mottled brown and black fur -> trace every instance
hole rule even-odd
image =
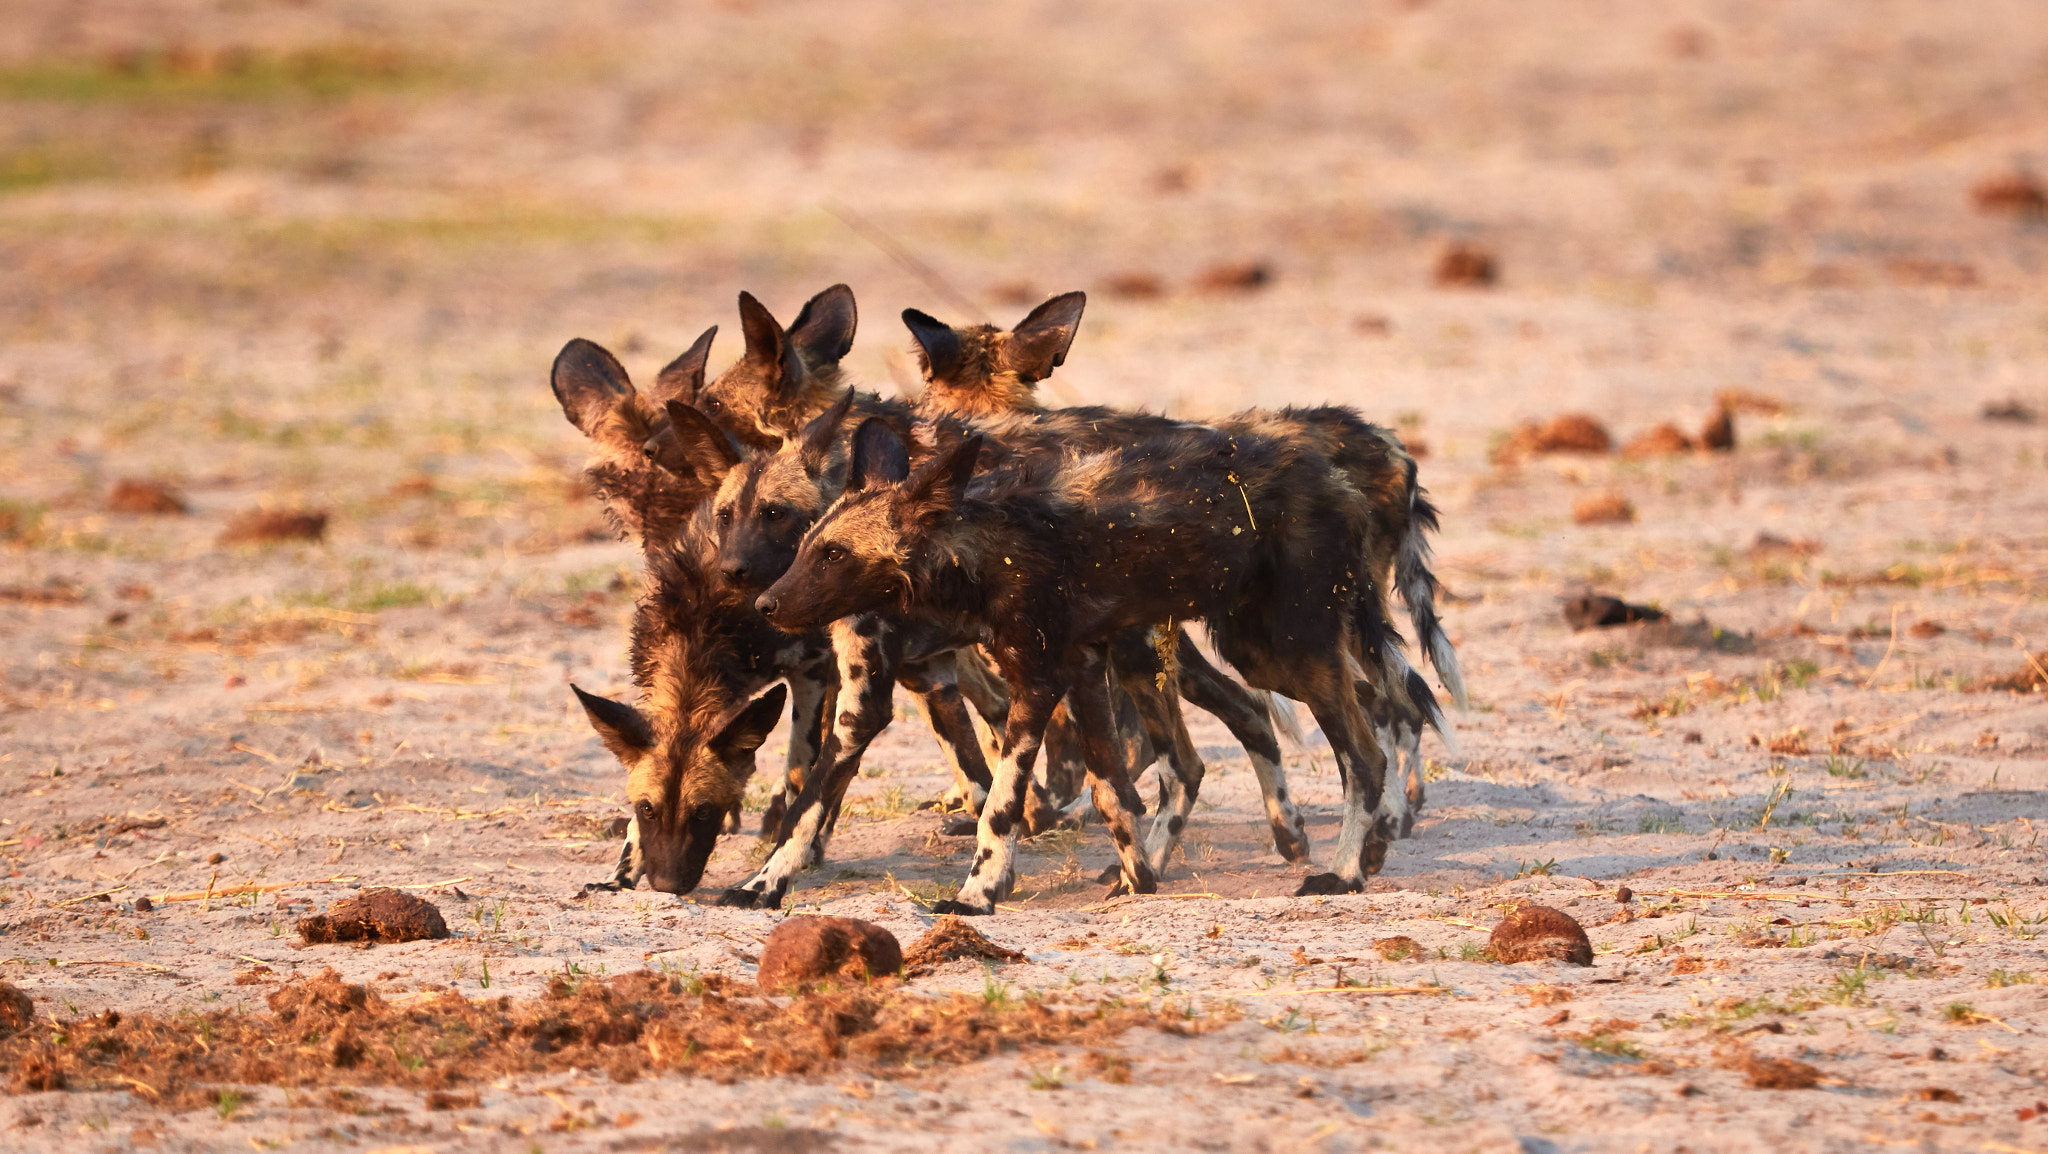
[[[631,637],[631,662],[642,699],[637,707],[576,691],[601,739],[626,767],[638,869],[656,890],[681,894],[694,888],[729,813],[736,811],[753,768],[754,753],[774,725],[786,693],[780,685],[749,701],[766,685],[824,657],[822,638],[788,635],[770,627],[748,603],[747,595],[721,583],[709,561],[709,534],[687,525],[677,541],[653,545],[647,551],[648,587],[636,608]],[[630,889],[638,878],[623,859],[617,884]]]
[[[667,469],[654,458],[676,441],[667,405],[672,401],[691,402],[703,381],[706,358],[717,330],[715,326],[660,372],[652,389],[638,393],[620,362],[600,345],[578,338],[567,343],[554,361],[550,384],[568,420],[591,440],[591,453],[584,470],[586,482],[618,534],[637,543],[672,538],[700,503],[715,489],[723,471],[705,472],[697,469],[694,454],[713,449],[717,442],[697,436],[681,454],[668,454]]]
[[[739,302],[745,348],[741,359],[700,390],[693,403],[746,449],[773,450],[810,418],[830,405],[844,389],[840,362],[852,346],[857,323],[856,304],[851,290],[841,283],[812,297],[786,330],[752,294],[741,292]]]
[[[1072,292],[1053,297],[1037,307],[1012,330],[1001,330],[990,324],[953,328],[913,308],[901,316],[916,338],[915,350],[924,374],[925,388],[918,401],[918,409],[925,414],[970,417],[1039,411],[1035,386],[1065,361],[1085,306],[1085,293]]]
[[[1365,500],[1324,457],[1295,440],[1184,425],[1099,453],[999,469],[970,486],[982,438],[971,437],[910,472],[907,452],[882,422],[869,421],[857,433],[847,491],[806,534],[792,568],[757,602],[770,620],[789,629],[882,608],[980,638],[1005,678],[1011,699],[997,784],[983,813],[976,863],[950,912],[987,913],[1008,893],[1024,790],[1051,711],[1063,693],[1074,692],[1084,739],[1107,740],[1106,698],[1099,693],[1107,646],[1120,631],[1202,619],[1223,656],[1254,685],[1306,702],[1331,742],[1346,786],[1345,822],[1333,873],[1309,878],[1302,892],[1353,892],[1364,884],[1386,763],[1360,706],[1359,693],[1391,682],[1384,618],[1368,566],[1372,528]],[[1107,809],[1132,889],[1150,885],[1149,871]],[[1123,767],[1099,753],[1088,757],[1090,775],[1111,780]],[[1353,669],[1371,670],[1374,679],[1355,683]]]

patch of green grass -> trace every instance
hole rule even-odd
[[[240,1092],[232,1090],[221,1090],[216,1093],[215,1100],[215,1111],[224,1122],[230,1119],[244,1102],[244,1097]]]
[[[1646,1056],[1642,1045],[1629,1039],[1605,1032],[1594,1032],[1578,1039],[1578,1044],[1583,1048],[1596,1054],[1639,1060]]]
[[[1831,776],[1858,779],[1867,776],[1867,762],[1863,759],[1851,759],[1843,756],[1829,755],[1822,764]]]
[[[1646,814],[1639,819],[1638,832],[1644,834],[1686,833],[1685,825],[1682,817],[1675,814],[1664,815]]]
[[[1038,1091],[1051,1091],[1063,1088],[1064,1066],[1055,1066],[1045,1070],[1034,1069],[1030,1072],[1028,1085],[1030,1089]]]
[[[2028,985],[2035,984],[2035,974],[2026,971],[2012,972],[1999,969],[1990,972],[1986,980],[1986,988],[2003,988],[2016,985]]]

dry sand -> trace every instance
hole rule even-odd
[[[538,997],[552,976],[664,969],[744,979],[777,915],[647,893],[577,895],[616,858],[621,773],[589,732],[564,683],[621,694],[635,563],[574,485],[583,449],[544,384],[552,352],[576,334],[611,345],[643,381],[708,323],[726,325],[713,367],[738,351],[731,298],[747,287],[786,320],[811,291],[846,280],[867,314],[851,367],[878,388],[908,381],[901,307],[1011,320],[1045,291],[1090,289],[1090,312],[1051,396],[1214,413],[1249,404],[1345,401],[1427,445],[1446,615],[1476,699],[1452,751],[1431,737],[1428,810],[1363,896],[1289,899],[1301,873],[1267,848],[1249,766],[1218,724],[1191,716],[1211,777],[1162,895],[1106,903],[1092,877],[1112,857],[1097,827],[1028,844],[1019,899],[982,927],[1028,962],[943,968],[913,990],[1178,1005],[1215,1027],[1195,1038],[1129,1031],[1123,1084],[1073,1049],[1022,1050],[958,1068],[734,1082],[582,1072],[484,1083],[477,1107],[427,1112],[417,1091],[367,1089],[365,1114],[256,1086],[233,1109],[172,1113],[129,1088],[14,1094],[0,1103],[9,1148],[802,1149],[2048,1149],[2043,962],[2048,711],[2041,695],[1969,690],[2048,648],[2048,444],[2038,423],[1982,418],[1987,403],[2048,411],[2048,232],[2040,217],[1975,211],[1971,187],[2048,154],[2048,24],[2033,5],[1767,4],[1005,5],[969,17],[895,5],[737,2],[681,11],[631,3],[510,13],[484,5],[14,5],[0,42],[0,822],[0,976],[32,995],[42,1032],[91,1014],[259,1008],[271,985],[233,983],[258,962],[285,978],[331,967],[387,996]],[[908,941],[962,876],[969,847],[912,807],[944,788],[935,745],[908,711],[872,751],[827,865],[805,878],[794,908],[874,919]],[[1623,442],[1668,420],[1694,436],[1730,387],[1779,407],[1738,411],[1736,451],[1648,460],[1556,455],[1495,467],[1487,451],[1521,422],[1586,410]],[[407,886],[440,906],[455,936],[403,945],[297,947],[295,919],[367,884]],[[1525,899],[1558,906],[1588,927],[1595,964],[1492,965],[1477,952],[1504,910]],[[1570,633],[1558,604],[1586,587],[1662,606],[1675,624]],[[326,510],[321,541],[221,546],[230,518],[253,507]],[[1314,736],[1288,763],[1320,847],[1335,841],[1337,782]],[[1495,254],[1493,287],[1436,287],[1431,270],[1454,240]],[[103,512],[119,478],[166,481],[189,515]],[[1752,1089],[1744,1056],[1810,1063],[1813,1088]],[[1574,503],[1610,491],[1634,506],[1633,523],[1575,526]],[[1205,269],[1250,260],[1273,274],[1251,291],[1198,289]],[[759,849],[731,837],[706,873],[713,888],[747,877]],[[164,902],[163,895],[289,882],[274,892]],[[1399,935],[1422,952],[1386,961],[1372,943]]]

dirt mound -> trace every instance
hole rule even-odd
[[[1579,525],[1631,523],[1635,520],[1636,510],[1632,503],[1625,497],[1617,493],[1608,492],[1588,495],[1575,501],[1572,510],[1574,522]]]
[[[1821,1071],[1810,1064],[1793,1059],[1762,1057],[1745,1051],[1729,1065],[1744,1074],[1752,1088],[1789,1090],[1814,1088],[1820,1080]]]
[[[1403,935],[1377,939],[1371,945],[1385,960],[1396,961],[1421,956],[1423,948],[1414,938]]]
[[[1614,441],[1605,426],[1592,416],[1582,413],[1567,413],[1555,416],[1544,422],[1524,422],[1494,451],[1491,460],[1496,464],[1512,464],[1530,456],[1554,453],[1602,455],[1611,451]]]
[[[1433,271],[1434,283],[1441,287],[1466,288],[1482,288],[1494,286],[1500,277],[1497,259],[1490,251],[1458,241],[1441,252]]]
[[[318,540],[323,539],[329,515],[326,511],[297,509],[250,509],[236,514],[215,540],[220,545],[257,544],[296,540]]]
[[[297,928],[302,938],[309,944],[355,941],[401,942],[424,939],[446,939],[450,934],[438,908],[423,899],[391,889],[371,889],[333,902],[326,914],[301,918]]]
[[[181,496],[167,486],[159,482],[129,478],[117,481],[110,493],[105,506],[108,512],[128,514],[159,515],[180,515],[189,513],[189,508]]]
[[[763,992],[776,993],[802,989],[817,982],[834,979],[847,985],[901,972],[904,963],[901,947],[894,935],[873,923],[851,918],[815,916],[786,918],[773,932],[761,953],[756,982]]]
[[[993,943],[964,920],[956,916],[945,916],[938,919],[932,927],[904,952],[905,973],[909,976],[928,974],[941,964],[962,959],[978,959],[1002,963],[1026,960],[1024,954]]]
[[[669,1069],[723,1082],[777,1075],[811,1075],[851,1066],[877,1077],[905,1076],[937,1064],[959,1064],[1025,1046],[1103,1045],[1139,1025],[1186,1037],[1224,1019],[1191,1020],[1176,1007],[1132,1008],[1107,1002],[1063,1008],[1035,999],[936,998],[894,985],[788,999],[727,998],[728,983],[715,976],[702,980],[642,971],[603,981],[554,980],[546,997],[519,1003],[508,997],[471,1001],[452,991],[397,1006],[329,971],[273,993],[271,1012],[184,1012],[171,1019],[110,1013],[66,1023],[53,1035],[0,1040],[0,1068],[13,1069],[15,1090],[132,1090],[146,1100],[181,1110],[212,1106],[219,1083],[295,1086],[393,1085],[446,1093],[505,1076],[577,1069],[606,1071],[618,1082]]]
[[[1695,449],[1694,442],[1674,425],[1667,422],[1637,436],[1623,445],[1620,453],[1627,459],[1640,460],[1661,456],[1689,453]]]
[[[1512,912],[1495,927],[1490,936],[1487,952],[1496,961],[1510,964],[1533,961],[1556,960],[1589,967],[1593,960],[1592,948],[1584,930],[1575,919],[1555,908],[1533,904],[1523,906]]]

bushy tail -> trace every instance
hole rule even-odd
[[[1455,649],[1444,631],[1434,605],[1434,596],[1440,586],[1430,569],[1431,553],[1426,534],[1439,528],[1438,514],[1425,492],[1416,482],[1413,462],[1409,462],[1409,526],[1396,557],[1394,582],[1408,608],[1420,648],[1425,652],[1459,710],[1470,708]]]
[[[1269,716],[1276,727],[1298,750],[1306,747],[1306,736],[1301,726],[1294,701],[1276,692],[1266,691],[1254,691],[1257,695],[1264,698]]]

